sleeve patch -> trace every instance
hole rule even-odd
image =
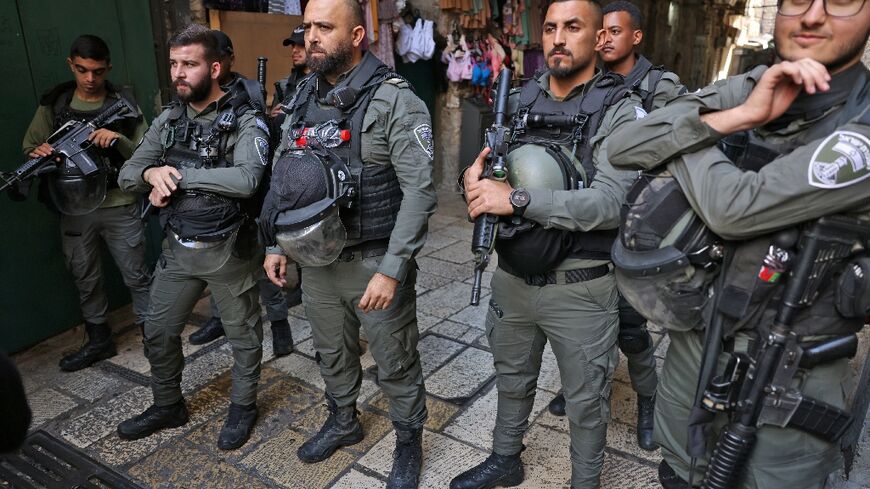
[[[634,106],[635,114],[635,120],[637,120],[645,118],[648,114],[644,108],[639,106]]]
[[[268,124],[262,118],[258,117],[255,118],[257,127],[264,131],[268,137],[270,134],[270,130]]]
[[[431,160],[434,158],[434,146],[432,129],[429,124],[420,124],[413,130],[418,143]]]
[[[264,138],[259,136],[254,138],[255,146],[262,165],[267,165],[269,160],[268,156],[269,150],[269,145],[268,141]]]
[[[836,131],[825,139],[816,150],[811,159],[808,170],[808,179],[809,185],[820,188],[833,189],[849,186],[870,177],[870,140],[862,134],[849,131]]]

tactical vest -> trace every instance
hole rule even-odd
[[[124,98],[135,106],[135,101],[130,93],[125,90],[117,90],[110,82],[106,82],[107,95],[101,107],[92,111],[82,111],[71,108],[71,102],[77,85],[73,80],[58,85],[44,95],[40,101],[42,105],[51,107],[53,118],[53,130],[57,130],[68,122],[74,120],[82,122],[88,122],[115,102],[115,96]],[[93,147],[87,150],[91,152],[107,165],[110,174],[107,180],[107,188],[117,188],[117,172],[126,160],[115,148],[99,148]],[[129,118],[112,123],[104,128],[128,136],[132,135],[141,118]]]
[[[593,159],[593,148],[589,141],[596,133],[607,109],[625,96],[627,92],[623,78],[617,74],[605,74],[592,85],[584,96],[565,101],[558,101],[551,99],[533,78],[520,91],[518,109],[511,122],[511,137],[509,153],[524,145],[541,145],[560,165],[565,175],[565,187],[557,190],[577,190],[589,186],[597,172]],[[531,275],[550,271],[567,258],[609,259],[611,245],[616,235],[616,230],[574,232],[558,229],[548,229],[527,219],[503,218],[499,226],[499,234],[496,244],[500,266],[517,275]],[[574,118],[570,124],[558,124],[536,123],[535,121],[557,120],[561,118],[566,120]],[[574,156],[570,162],[565,153]]]
[[[722,251],[721,245],[733,250],[719,295],[717,310],[727,319],[726,338],[743,329],[752,328],[764,335],[776,314],[780,288],[777,284],[761,282],[757,277],[762,261],[773,239],[773,234],[742,242],[726,242],[709,231],[694,213],[676,181],[665,169],[641,178],[628,193],[620,225],[620,241],[613,246],[619,288],[635,307],[646,314],[670,311],[692,312],[671,321],[660,321],[664,327],[680,330],[702,327],[700,313],[711,305],[709,288]],[[816,114],[807,114],[809,118],[822,117],[797,137],[779,141],[764,137],[758,129],[729,135],[718,143],[719,149],[744,171],[757,171],[775,159],[815,140],[828,136],[840,126],[859,115],[866,105],[870,84],[865,68],[839,110],[830,111],[830,106]],[[847,320],[833,313],[835,287],[827,283],[814,304],[799,314],[793,330],[799,335],[851,333],[863,326],[863,321]],[[668,272],[694,267],[694,273],[680,273],[677,279]],[[643,280],[650,280],[650,285],[643,294]],[[707,311],[703,316],[708,319],[714,311]]]
[[[230,135],[238,130],[238,120],[251,109],[260,111],[244,89],[230,91],[233,95],[217,108],[218,114],[214,120],[192,119],[187,116],[187,105],[175,100],[169,107],[169,114],[160,133],[163,150],[160,163],[177,168],[201,169],[227,168],[234,165],[227,157],[227,142]],[[258,213],[252,199],[235,199],[205,191],[187,191],[184,199],[175,198],[170,205],[162,209],[160,214],[161,224],[164,228],[169,225],[175,233],[186,239],[200,238],[219,231],[219,235],[227,235],[226,229],[236,227]],[[247,238],[255,233],[245,233]]]
[[[665,71],[662,66],[655,66],[645,57],[640,55],[637,60],[635,66],[625,78],[625,82],[631,91],[638,94],[641,99],[644,110],[648,113],[654,109],[653,104],[657,86],[663,76]],[[641,88],[643,81],[649,74],[649,82],[646,90]]]
[[[290,125],[288,149],[301,149],[295,143],[309,131],[328,124],[340,131],[348,131],[349,139],[336,140],[334,147],[327,148],[327,157],[339,159],[346,163],[359,190],[356,197],[340,209],[340,216],[349,240],[365,241],[388,238],[394,227],[403,196],[394,168],[386,165],[363,163],[361,155],[362,126],[366,111],[378,87],[387,80],[401,78],[367,51],[361,62],[349,76],[336,85],[327,95],[325,100],[319,100],[318,87],[320,80],[317,75],[310,75],[302,80],[289,108]],[[301,147],[306,151],[314,151],[307,147]]]

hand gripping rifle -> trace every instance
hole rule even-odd
[[[509,69],[503,68],[500,74],[494,111],[495,117],[493,124],[486,132],[486,144],[491,150],[487,157],[481,178],[488,178],[499,181],[504,181],[507,177],[507,170],[505,164],[509,135],[509,128],[505,124],[506,114],[510,89],[511,73]],[[490,260],[490,256],[494,248],[499,217],[492,214],[484,214],[476,217],[472,238],[471,249],[474,256],[474,279],[470,304],[475,306],[479,304],[481,289],[482,276]]]
[[[12,172],[0,173],[0,192],[22,181],[41,175],[50,173],[56,170],[59,164],[63,164],[65,160],[69,160],[77,166],[83,175],[87,176],[101,170],[101,166],[96,163],[86,151],[92,146],[92,142],[88,139],[93,132],[114,122],[129,117],[138,117],[139,113],[137,108],[121,97],[114,103],[87,123],[73,120],[66,123],[50,136],[47,141],[52,147],[54,152],[50,155],[31,159]]]
[[[724,373],[713,380],[705,393],[703,403],[707,410],[731,412],[731,421],[722,431],[715,448],[702,487],[706,489],[723,489],[737,487],[756,441],[758,428],[765,424],[799,429],[831,442],[840,438],[851,422],[851,416],[843,410],[819,400],[803,396],[800,391],[792,387],[792,381],[799,368],[811,368],[821,363],[855,355],[857,343],[855,335],[838,337],[808,348],[802,348],[792,328],[797,312],[811,305],[822,285],[828,283],[835,268],[851,256],[856,248],[866,249],[870,235],[870,222],[843,216],[829,216],[821,218],[807,228],[801,235],[797,260],[787,280],[778,312],[768,335],[761,343],[753,359],[743,353],[733,355]],[[793,234],[791,239],[777,239],[769,255],[787,256],[796,238]]]

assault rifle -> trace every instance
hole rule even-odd
[[[262,56],[257,58],[257,80],[262,90],[264,105],[267,97],[266,78],[266,68],[267,58]]]
[[[505,166],[509,135],[509,129],[505,124],[506,115],[510,90],[511,73],[509,69],[503,68],[500,74],[494,110],[495,118],[493,124],[486,132],[486,144],[491,150],[487,157],[481,178],[488,178],[499,181],[504,181],[507,177],[507,170]],[[470,304],[475,306],[479,304],[482,276],[490,260],[490,256],[494,248],[499,217],[491,214],[484,214],[476,217],[472,238],[471,249],[474,256],[474,279]]]
[[[83,175],[87,176],[101,170],[101,166],[94,161],[87,151],[93,145],[89,138],[94,131],[119,120],[129,117],[139,117],[138,109],[121,96],[117,101],[87,123],[73,120],[66,123],[50,136],[46,142],[52,146],[53,150],[51,155],[31,159],[12,172],[0,173],[0,191],[5,190],[13,185],[31,178],[53,172],[67,160],[76,165]]]
[[[763,338],[754,359],[743,353],[736,353],[729,362],[723,375],[715,377],[704,394],[702,404],[708,411],[730,413],[731,422],[723,429],[715,447],[702,488],[723,489],[737,487],[756,441],[757,431],[762,424],[796,428],[831,442],[838,440],[849,426],[852,418],[846,411],[819,400],[803,396],[800,391],[791,386],[798,368],[807,369],[832,360],[854,356],[858,341],[854,334],[838,337],[807,348],[801,346],[792,327],[798,311],[811,305],[822,285],[828,282],[835,268],[854,253],[855,248],[866,248],[870,242],[870,222],[843,216],[822,217],[806,229],[800,237],[797,260],[787,280],[778,312],[767,337]],[[798,236],[793,235],[778,240],[769,253],[787,257]]]

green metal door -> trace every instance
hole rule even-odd
[[[5,80],[0,108],[0,153],[3,157],[0,169],[7,171],[23,163],[21,140],[37,106],[39,96],[58,83],[72,79],[65,61],[71,41],[80,34],[95,34],[107,41],[111,51],[113,68],[109,78],[115,85],[131,87],[148,121],[152,120],[159,103],[158,80],[151,20],[148,2],[123,0],[75,0],[64,2],[53,0],[18,0],[0,2],[0,55],[4,61],[0,66],[0,79]],[[15,351],[65,330],[81,321],[77,292],[63,262],[57,217],[37,202],[33,195],[26,203],[13,203],[5,195],[0,198],[0,350]],[[112,309],[129,302],[129,296],[114,265],[106,254],[103,267],[108,276],[106,286]]]

